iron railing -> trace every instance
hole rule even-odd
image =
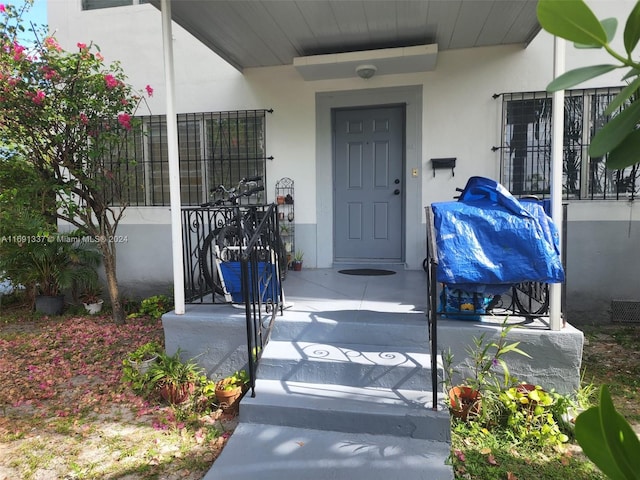
[[[217,273],[215,254],[215,250],[211,249],[205,252],[203,248],[207,237],[217,230],[230,223],[233,218],[238,214],[238,209],[234,207],[182,207],[183,258],[185,298],[186,303],[219,303],[223,300],[213,292],[211,284],[206,281],[204,272],[206,267],[216,277]]]
[[[264,347],[268,341],[277,312],[283,313],[283,294],[282,290],[283,264],[277,209],[273,203],[269,205],[225,206],[190,208],[182,208],[184,282],[186,303],[202,303],[219,304],[233,302],[245,305],[249,385],[254,396],[257,366]],[[251,225],[246,225],[246,232],[251,232],[251,237],[238,246],[232,259],[217,256],[220,252],[215,249],[220,229],[229,225],[241,225],[249,219],[256,219]],[[212,282],[219,282],[218,274],[223,276],[225,293],[216,292]]]
[[[277,313],[283,314],[284,305],[282,287],[281,252],[276,205],[271,204],[267,210],[254,234],[244,250],[240,259],[241,267],[241,281],[245,307],[249,379],[249,386],[252,396],[255,396],[255,382],[257,378],[257,368],[265,346],[268,341]],[[265,259],[265,251],[268,255]]]

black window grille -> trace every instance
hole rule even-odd
[[[181,201],[184,206],[196,206],[208,200],[210,190],[218,185],[235,186],[241,178],[249,176],[261,176],[266,182],[266,114],[272,110],[246,110],[242,111],[179,114],[177,118]],[[166,119],[164,115],[137,117],[142,123],[142,128],[138,134],[129,134],[126,142],[120,146],[118,151],[108,155],[106,161],[112,166],[107,170],[121,178],[126,190],[121,196],[114,195],[114,203],[120,198],[130,206],[165,206],[170,204],[169,191],[169,174]]]
[[[589,158],[588,149],[591,139],[608,119],[604,111],[620,89],[616,88],[573,90],[565,92],[564,136],[563,143],[563,199],[633,199],[640,189],[639,170],[637,165],[620,170],[610,170],[606,168],[606,157]],[[551,174],[552,122],[552,94],[546,92],[502,93],[503,105],[501,146],[494,148],[501,151],[501,182],[516,196],[533,195],[544,198],[549,195]]]

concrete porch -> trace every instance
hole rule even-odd
[[[392,276],[353,276],[338,273],[343,267],[332,269],[304,269],[299,272],[290,271],[283,285],[286,301],[294,305],[276,319],[272,340],[300,340],[306,335],[313,336],[315,341],[336,341],[344,343],[358,343],[372,337],[374,343],[393,345],[400,344],[428,346],[427,324],[425,315],[427,302],[426,273],[421,270],[405,270],[399,267],[381,265],[380,268],[396,271]],[[167,352],[174,353],[179,347],[189,359],[197,356],[199,362],[212,377],[221,376],[245,366],[246,362],[245,316],[243,308],[226,304],[187,304],[186,315],[164,314],[163,319]],[[529,359],[515,355],[507,357],[512,374],[523,381],[540,384],[563,393],[571,393],[579,386],[583,339],[582,332],[568,323],[561,331],[549,331],[543,322],[527,322],[515,317],[508,322],[522,324],[510,331],[509,340],[522,342],[520,348],[533,357]],[[466,349],[473,338],[484,334],[487,340],[498,337],[504,316],[497,315],[478,321],[438,320],[438,344],[439,352],[450,348],[454,356],[454,363],[462,367],[468,363]],[[390,323],[389,329],[371,328],[372,326]]]
[[[224,473],[233,472],[235,478],[249,478],[258,474],[265,478],[335,479],[384,478],[401,470],[407,479],[452,479],[453,471],[444,463],[450,449],[449,416],[442,399],[434,412],[431,391],[443,389],[441,385],[431,386],[430,356],[426,316],[426,272],[381,265],[395,274],[386,276],[355,276],[338,273],[338,269],[309,269],[289,273],[283,285],[287,302],[294,305],[277,317],[269,344],[265,348],[259,368],[255,397],[245,396],[240,406],[240,425],[206,479],[221,478]],[[163,319],[167,349],[170,353],[181,347],[186,357],[196,357],[214,379],[245,366],[246,359],[244,310],[227,305],[189,305],[185,315],[166,314]],[[534,358],[505,357],[514,377],[568,393],[579,384],[582,333],[569,326],[559,332],[552,332],[535,323],[511,330],[508,341],[521,341],[521,348]],[[465,349],[474,335],[499,336],[501,316],[484,322],[444,320],[438,325],[439,351],[451,348],[455,363],[463,368],[466,361]]]

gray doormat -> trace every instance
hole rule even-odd
[[[391,275],[395,274],[396,272],[388,270],[378,269],[365,268],[361,269],[353,269],[339,270],[339,273],[350,275],[368,276],[372,276]]]

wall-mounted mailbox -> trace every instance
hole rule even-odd
[[[449,158],[433,158],[430,160],[432,165],[433,173],[434,178],[436,174],[436,170],[441,169],[451,169],[452,176],[455,176],[454,171],[456,164],[456,157],[451,157]]]

